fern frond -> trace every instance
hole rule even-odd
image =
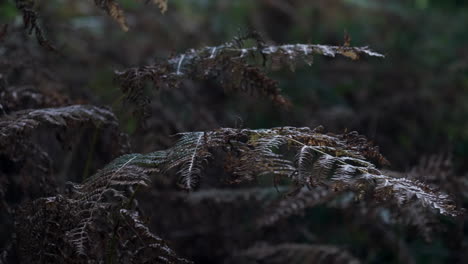
[[[234,255],[228,263],[243,263],[254,264],[259,263],[284,264],[289,263],[293,264],[295,263],[340,264],[358,264],[361,262],[352,256],[346,251],[337,247],[324,245],[296,244],[284,244],[274,245],[260,244]]]
[[[198,178],[201,172],[201,167],[195,164],[197,160],[205,160],[212,155],[210,149],[220,149],[224,143],[230,147],[223,150],[230,152],[229,166],[237,182],[253,179],[258,176],[267,174],[290,178],[301,185],[307,185],[311,186],[322,185],[328,186],[336,191],[351,190],[358,193],[374,190],[378,199],[393,199],[402,206],[409,202],[415,196],[422,205],[439,210],[440,214],[457,215],[457,210],[447,195],[436,191],[421,182],[388,176],[379,171],[376,166],[366,159],[387,164],[386,159],[363,137],[354,132],[342,135],[324,134],[317,129],[286,127],[278,128],[253,130],[224,128],[208,132],[201,132],[185,133],[181,140],[174,148],[169,150],[168,162],[171,167],[181,166],[181,170],[186,176],[194,175]],[[275,149],[287,148],[295,153],[299,160],[296,167],[292,161],[273,151]],[[216,144],[211,144],[209,140],[202,141],[203,138],[214,138],[218,139]]]
[[[275,69],[279,65],[289,65],[293,69],[297,63],[305,62],[310,64],[314,55],[322,55],[332,57],[340,55],[356,60],[361,56],[384,57],[383,55],[372,51],[367,47],[355,47],[300,44],[275,46],[276,45],[265,45],[257,34],[249,34],[218,46],[201,48],[196,50],[192,49],[186,52],[151,65],[114,72],[121,85],[121,89],[128,99],[138,105],[149,100],[143,91],[145,81],[151,82],[156,89],[167,87],[178,87],[180,82],[185,79],[200,80],[210,79],[215,80],[226,90],[231,90],[268,97],[274,102],[283,107],[287,107],[291,104],[281,93],[277,82],[271,79],[259,69],[263,64],[266,68]],[[257,46],[243,48],[243,40],[252,39],[257,42]],[[271,62],[268,67],[266,63],[267,59]],[[255,58],[263,58],[262,62]]]

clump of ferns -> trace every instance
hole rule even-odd
[[[158,60],[152,65],[130,68],[123,71],[116,71],[116,77],[120,84],[122,92],[126,95],[126,99],[141,109],[147,107],[149,103],[148,97],[144,91],[147,83],[151,83],[156,89],[167,88],[174,88],[180,86],[183,80],[214,80],[226,91],[238,91],[255,96],[261,96],[269,98],[277,105],[288,108],[291,104],[287,98],[282,95],[278,82],[267,75],[262,69],[271,70],[276,70],[287,64],[292,71],[299,65],[303,64],[312,65],[314,55],[323,55],[329,57],[340,55],[355,60],[363,56],[384,57],[383,55],[372,51],[367,47],[334,46],[302,44],[286,45],[267,45],[262,39],[260,34],[254,31],[250,31],[239,36],[233,40],[218,46],[210,46],[197,49],[191,49],[184,53],[166,59]],[[245,45],[249,41],[255,43],[250,46]]]
[[[261,175],[293,181],[295,190],[301,187],[313,192],[320,191],[333,197],[333,193],[349,192],[366,201],[391,201],[402,208],[413,202],[437,210],[443,215],[456,216],[459,212],[447,195],[439,192],[420,182],[388,175],[379,170],[376,166],[388,164],[386,160],[366,138],[354,132],[338,135],[323,132],[321,127],[315,129],[290,127],[280,127],[268,129],[245,129],[223,128],[211,131],[182,133],[180,139],[172,148],[147,154],[131,154],[120,157],[81,184],[71,184],[65,199],[70,217],[52,221],[54,225],[60,227],[60,238],[55,238],[72,247],[78,255],[84,257],[102,246],[116,243],[126,248],[115,230],[122,230],[121,224],[125,224],[121,217],[132,215],[136,217],[133,197],[137,188],[147,186],[150,181],[149,174],[164,175],[176,170],[179,177],[179,185],[188,190],[195,190],[200,182],[203,171],[214,155],[224,152],[224,167],[232,176],[231,182],[244,182],[258,179]],[[31,239],[45,240],[43,230],[48,230],[51,221],[44,221],[45,226],[32,225],[45,214],[35,217],[28,213],[25,220],[19,221],[19,241],[27,241]],[[172,251],[164,250],[167,246],[161,242],[147,242],[140,240],[137,248],[143,250],[154,247],[162,251],[156,257],[164,257],[165,252],[177,259]],[[50,254],[38,249],[23,249],[36,254]],[[100,244],[95,242],[97,234],[105,234],[101,237]],[[140,221],[137,217],[134,224],[144,229]],[[49,200],[42,199],[37,202],[47,204]],[[130,237],[142,237],[137,233]],[[114,226],[114,231],[109,230],[109,226]],[[38,248],[42,243],[34,243]],[[119,250],[109,250],[113,252],[123,252]],[[131,252],[135,252],[133,246]]]

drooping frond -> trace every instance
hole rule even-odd
[[[372,51],[367,47],[354,47],[301,44],[276,46],[265,44],[258,33],[252,32],[219,46],[207,47],[196,50],[192,49],[177,56],[172,57],[166,60],[159,61],[152,65],[128,69],[124,71],[116,71],[117,77],[121,84],[121,89],[128,99],[138,105],[148,100],[143,91],[145,81],[152,83],[156,89],[177,87],[183,79],[202,80],[208,79],[215,80],[227,91],[236,90],[254,95],[259,95],[270,98],[274,102],[281,106],[289,106],[290,102],[282,95],[277,82],[269,78],[259,68],[263,66],[270,69],[277,69],[279,65],[289,65],[292,69],[299,63],[311,64],[314,55],[322,55],[330,57],[341,55],[355,60],[362,56],[384,57],[383,55]],[[252,39],[257,42],[256,46],[243,48],[244,40]]]
[[[361,262],[352,256],[345,250],[333,246],[321,245],[299,244],[287,244],[271,245],[261,244],[234,255],[227,263],[234,263],[257,264],[263,263],[280,264],[309,263],[326,264],[358,264]]]
[[[420,182],[404,178],[393,177],[383,174],[371,160],[379,164],[388,164],[387,160],[379,153],[377,149],[363,137],[354,132],[342,135],[326,134],[317,129],[286,127],[263,129],[258,130],[225,128],[207,132],[185,133],[180,142],[168,153],[176,153],[168,156],[169,167],[180,167],[183,175],[196,175],[197,180],[201,173],[200,166],[195,166],[199,155],[200,160],[204,160],[212,155],[211,149],[220,149],[228,152],[228,162],[227,167],[237,181],[251,180],[260,175],[273,175],[290,178],[299,185],[313,187],[317,185],[324,185],[336,191],[349,190],[359,193],[373,191],[376,199],[386,200],[391,199],[403,206],[415,198],[423,205],[438,210],[441,214],[452,215],[458,214],[455,207],[447,195],[439,192]],[[284,155],[273,152],[273,149],[294,153],[297,158],[296,166]],[[216,138],[216,144],[212,144],[207,138]],[[222,148],[222,141],[228,147]]]

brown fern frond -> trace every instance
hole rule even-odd
[[[347,251],[334,246],[302,244],[284,244],[274,245],[260,244],[234,255],[227,263],[240,263],[251,264],[268,263],[275,264],[298,263],[337,264],[357,264],[361,262],[352,256]]]
[[[351,190],[360,193],[372,190],[376,198],[382,200],[391,199],[403,206],[415,198],[424,206],[433,208],[446,215],[456,215],[457,211],[450,198],[445,194],[439,192],[420,182],[404,178],[398,178],[386,175],[379,171],[376,166],[368,160],[386,161],[364,137],[353,134],[352,139],[359,139],[359,144],[354,140],[349,140],[349,136],[341,135],[325,134],[316,129],[287,127],[254,130],[225,128],[207,132],[201,132],[185,133],[180,144],[176,144],[175,150],[167,150],[178,155],[172,161],[170,157],[167,161],[169,167],[181,167],[184,172],[188,168],[196,168],[194,175],[198,178],[201,172],[199,166],[194,166],[198,151],[204,149],[200,153],[200,160],[204,160],[212,155],[209,149],[220,148],[223,142],[229,147],[224,149],[228,154],[231,170],[237,181],[251,180],[261,175],[274,175],[288,177],[300,185],[306,185],[313,187],[318,184],[328,186],[336,191]],[[286,148],[301,158],[301,151],[303,160],[295,167],[293,162],[280,153],[274,153],[273,148]],[[182,181],[194,182],[190,179],[183,179],[192,174],[186,173],[181,175]],[[315,155],[305,155],[306,150]],[[307,162],[309,169],[305,168]]]
[[[305,62],[310,64],[314,55],[322,55],[330,57],[340,55],[354,59],[358,59],[362,55],[377,57],[384,57],[383,55],[372,51],[367,47],[355,47],[300,44],[275,46],[266,44],[256,34],[252,33],[236,38],[230,42],[215,47],[206,47],[196,50],[191,50],[165,60],[159,61],[152,65],[128,69],[123,71],[116,71],[115,73],[124,94],[138,105],[149,100],[144,94],[143,89],[145,82],[152,83],[156,89],[167,87],[177,87],[183,79],[202,80],[216,80],[226,91],[240,91],[246,93],[268,97],[280,106],[289,106],[290,102],[282,95],[277,82],[267,77],[265,73],[260,70],[259,66],[264,66],[271,69],[276,69],[278,65],[289,65],[292,69],[296,64]],[[258,42],[256,46],[244,48],[244,40],[252,39]],[[267,65],[266,61],[272,61]]]

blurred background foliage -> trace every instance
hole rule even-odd
[[[0,24],[9,23],[9,31],[5,43],[21,41],[21,46],[47,73],[45,78],[64,85],[57,88],[76,102],[111,106],[118,116],[124,130],[129,132],[134,152],[147,152],[171,145],[177,132],[213,129],[220,127],[241,127],[258,128],[278,126],[324,126],[328,131],[337,132],[356,130],[372,139],[392,164],[392,170],[408,171],[422,156],[436,154],[452,154],[457,175],[465,175],[468,169],[468,37],[468,2],[460,0],[261,0],[169,0],[169,9],[164,15],[154,6],[131,0],[119,0],[126,13],[130,28],[129,32],[122,32],[117,24],[95,7],[91,1],[63,0],[36,1],[42,25],[50,41],[60,50],[60,54],[42,50],[31,36],[22,31],[22,21],[13,1],[0,0]],[[330,59],[317,56],[312,66],[299,68],[292,72],[286,69],[272,74],[294,105],[290,110],[279,109],[267,100],[222,92],[210,81],[194,83],[188,81],[178,90],[152,91],[151,117],[142,126],[128,109],[114,79],[114,71],[147,64],[191,48],[216,45],[228,41],[247,28],[258,30],[269,44],[304,43],[338,45],[343,44],[345,31],[352,37],[351,46],[368,46],[386,55],[385,59],[364,59],[356,62],[343,58]],[[343,245],[366,263],[397,263],[399,258],[377,243],[376,249],[366,251],[374,238],[364,222],[353,226],[343,214],[336,224],[328,220],[337,214],[320,208],[309,213],[305,217],[312,219],[309,226],[315,241]],[[468,242],[465,230],[443,231],[429,244],[404,228],[397,233],[405,240],[418,263],[450,263],[459,257]],[[451,236],[465,232],[456,244]],[[24,82],[28,80],[12,77],[9,82]],[[448,230],[455,224],[443,218],[448,224]]]

